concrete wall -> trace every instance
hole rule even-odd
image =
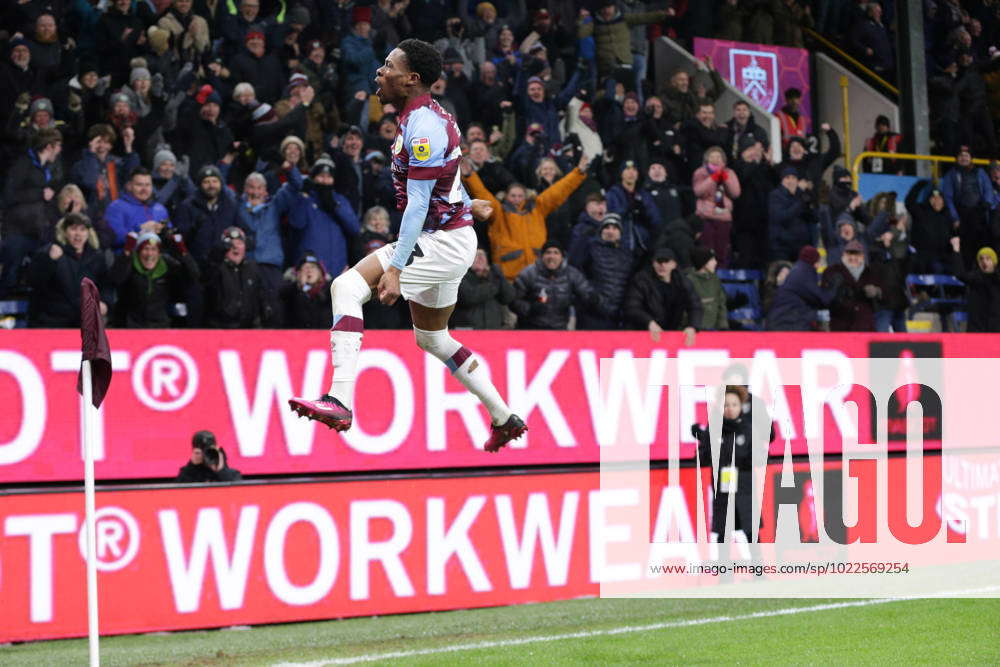
[[[886,115],[890,120],[894,131],[900,131],[900,108],[884,95],[823,53],[815,53],[815,70],[816,88],[813,100],[814,110],[814,124],[818,126],[819,122],[828,122],[840,135],[845,149],[849,146],[852,160],[863,150],[865,140],[874,134],[874,122],[878,115]],[[848,77],[848,99],[850,136],[844,136],[842,92],[840,81],[842,74]],[[852,166],[844,164],[849,170]]]
[[[666,37],[660,37],[654,44],[654,56],[657,92],[664,87],[674,71],[683,67],[710,86],[710,77],[704,69],[704,64],[678,44]],[[732,117],[732,105],[738,100],[745,101],[750,107],[757,124],[767,129],[771,140],[772,161],[777,164],[782,160],[780,124],[776,117],[755,104],[753,100],[727,82],[727,89],[716,102],[716,121],[721,124]]]

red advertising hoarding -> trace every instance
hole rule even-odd
[[[872,356],[905,354],[907,346],[919,347],[923,356],[996,357],[997,337],[965,334],[916,337],[868,334],[699,333],[696,347],[684,347],[681,333],[667,335],[655,345],[644,332],[456,332],[456,337],[481,355],[500,391],[530,426],[527,435],[496,456],[481,451],[489,429],[486,413],[437,360],[415,347],[410,331],[367,331],[360,360],[354,428],[339,435],[289,412],[285,403],[291,395],[319,396],[328,388],[331,372],[325,333],[309,331],[150,331],[110,330],[114,370],[110,392],[102,407],[96,438],[96,474],[99,479],[172,478],[188,457],[191,434],[200,429],[212,430],[229,455],[230,464],[247,475],[589,463],[600,461],[600,444],[610,444],[616,429],[617,411],[632,400],[644,400],[643,414],[666,439],[667,391],[639,396],[631,364],[614,366],[623,375],[603,390],[600,383],[600,359],[666,357],[686,367],[714,367],[734,358],[751,358],[763,365],[780,358],[805,359],[812,365]],[[80,355],[77,331],[9,331],[0,338],[0,484],[81,479],[81,402],[75,388]],[[790,396],[791,451],[805,452],[801,406]],[[680,428],[682,457],[693,456],[694,442],[687,428]],[[781,453],[784,444],[779,437],[771,451]],[[667,451],[656,448],[653,458],[664,458]],[[837,447],[834,430],[828,446]]]
[[[251,485],[108,491],[97,494],[97,545],[101,634],[114,634],[490,606],[598,595],[599,586],[591,565],[592,523],[600,513],[600,480],[597,472],[535,475]],[[0,506],[1,596],[5,606],[0,642],[85,635],[87,630],[82,494],[49,492],[6,496]],[[694,505],[694,469],[681,470],[684,495],[672,496],[682,514]]]
[[[620,511],[632,506],[602,484],[600,473],[595,471],[532,474],[176,487],[101,491],[97,496],[96,546],[102,635],[505,605],[598,595],[601,567],[618,565],[599,537],[607,527],[620,532]],[[0,595],[5,608],[0,642],[86,635],[87,626],[82,493],[49,491],[4,495],[0,508]],[[922,483],[923,508],[932,525],[947,521],[949,541],[978,543],[981,554],[996,554],[1000,511],[991,504],[1000,490],[1000,459],[991,454],[954,459],[929,456],[926,467],[944,486],[929,479]],[[811,485],[824,475],[828,493],[840,477],[843,461],[831,458],[812,471],[804,461],[793,466],[794,485],[782,486],[783,464],[771,463],[763,476],[761,542],[769,542],[778,512],[792,513],[802,542],[817,542],[821,534],[842,543],[852,532],[830,516],[842,516],[840,499],[824,505],[823,520]],[[666,469],[650,472],[650,533],[670,524],[693,536],[698,515],[696,468],[680,468],[677,488],[668,486]],[[820,556],[849,561],[856,548],[827,542]],[[679,548],[662,563],[699,562],[688,548]],[[711,472],[702,468],[706,535],[711,511],[707,486]],[[866,507],[877,500],[872,486],[858,486],[858,502]],[[786,564],[803,555],[785,544],[773,556]],[[906,457],[889,458],[889,477],[903,473]],[[712,576],[685,578],[683,586],[718,584]],[[905,512],[888,521],[906,522]]]

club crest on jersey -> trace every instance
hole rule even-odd
[[[392,148],[392,153],[395,155],[400,153],[403,147],[403,138],[402,133],[396,137],[394,144]]]
[[[423,161],[429,159],[431,155],[431,150],[429,138],[425,137],[421,137],[411,140],[412,156],[418,161]]]

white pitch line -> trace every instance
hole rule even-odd
[[[322,667],[326,665],[343,665],[457,652],[493,648],[504,648],[529,644],[637,633],[659,630],[800,614],[845,608],[860,607],[938,597],[956,597],[998,591],[1000,587],[986,587],[972,590],[942,592],[932,595],[884,598],[778,609],[733,616],[722,616],[666,622],[637,626],[625,626],[607,629],[493,641],[488,641],[412,650],[363,655],[308,662],[290,662],[278,663],[273,667]]]

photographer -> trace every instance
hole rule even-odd
[[[239,481],[243,478],[238,470],[228,467],[226,454],[223,448],[217,445],[215,436],[211,431],[203,430],[195,433],[192,439],[192,451],[190,461],[180,468],[175,481],[181,483],[226,482]]]

